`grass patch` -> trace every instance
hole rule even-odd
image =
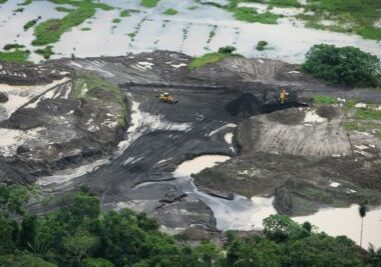
[[[44,57],[44,59],[48,59],[54,54],[53,50],[53,46],[51,45],[49,45],[44,48],[35,50],[36,53]]]
[[[88,96],[88,94],[91,90],[98,89],[104,90],[111,93],[114,98],[122,107],[122,111],[120,115],[119,120],[120,125],[125,125],[126,119],[126,115],[127,109],[124,98],[124,95],[121,89],[115,84],[110,81],[89,73],[80,71],[82,72],[78,72],[77,77],[74,84],[74,88],[72,93],[75,98],[80,99],[86,99]]]
[[[56,10],[60,12],[72,12],[74,9],[69,8],[65,7],[56,7]]]
[[[116,23],[116,24],[121,22],[122,20],[120,18],[116,18],[112,20],[112,23]]]
[[[142,6],[149,8],[153,8],[154,7],[158,4],[159,0],[141,0],[141,2],[140,2]]]
[[[20,44],[15,43],[13,44],[6,44],[3,48],[3,49],[8,51],[14,49],[21,49],[25,47],[24,45],[20,45]]]
[[[110,6],[102,3],[96,3],[90,0],[79,1],[69,0],[50,0],[57,4],[70,4],[78,8],[74,10],[69,12],[64,18],[60,19],[51,19],[44,22],[36,26],[34,34],[36,37],[31,44],[38,46],[46,45],[57,42],[60,38],[63,33],[70,30],[73,27],[77,26],[81,24],[87,19],[91,17],[95,14],[97,8],[105,10],[110,10],[114,8]]]
[[[366,39],[381,40],[381,29],[371,26],[364,26],[366,27],[361,27],[356,30],[357,33]]]
[[[127,10],[122,10],[120,13],[120,17],[126,17],[130,16],[130,12]]]
[[[238,20],[249,22],[256,22],[266,24],[277,24],[277,21],[281,16],[273,14],[269,12],[264,13],[260,14],[257,14],[255,9],[244,7],[240,8],[235,8],[233,9],[234,17]]]
[[[289,7],[299,7],[301,6],[298,0],[269,0],[268,3],[268,4],[272,6]]]
[[[358,109],[355,115],[356,120],[357,119],[364,120],[381,120],[381,111],[369,108],[364,108],[366,109]]]
[[[24,11],[24,8],[18,8],[14,10],[13,11],[13,12],[20,13]]]
[[[81,28],[81,31],[89,31],[92,29],[88,27],[83,27],[85,28]]]
[[[177,10],[170,8],[166,10],[165,11],[163,14],[168,15],[175,15],[179,12]]]
[[[307,6],[307,10],[313,11],[316,15],[312,16],[301,15],[297,17],[308,21],[305,26],[315,28],[343,32],[356,33],[367,39],[381,40],[381,29],[374,27],[374,23],[381,17],[380,8],[381,10],[381,1],[359,0],[309,0]],[[319,22],[322,20],[330,20],[334,21],[334,25],[323,25]]]
[[[217,53],[209,53],[199,57],[195,57],[188,66],[191,69],[197,69],[205,66],[210,64],[214,64],[220,61],[226,57],[230,55],[229,54],[219,53],[215,52]]]
[[[23,6],[30,5],[32,2],[32,0],[26,0],[22,3],[21,3],[17,5]]]
[[[27,50],[14,50],[16,51],[6,52],[0,52],[0,61],[9,62],[27,63],[30,52]]]
[[[31,28],[35,26],[38,22],[38,20],[42,17],[39,17],[36,19],[28,21],[26,24],[25,23],[23,27],[24,31],[26,31]]]
[[[324,95],[318,95],[313,97],[313,103],[316,104],[320,104],[327,105],[334,104],[338,103],[338,101],[335,97]]]

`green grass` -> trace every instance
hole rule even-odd
[[[381,122],[381,111],[370,108],[367,108],[363,109],[358,109],[355,115],[356,120],[357,119],[364,120],[380,120]]]
[[[7,0],[0,0],[0,4],[3,4],[7,2]]]
[[[209,53],[202,56],[193,58],[193,59],[189,65],[187,66],[191,69],[197,69],[205,66],[210,64],[214,64],[220,61],[226,57],[230,55],[226,54],[220,53]]]
[[[32,2],[32,0],[25,0],[23,3],[17,4],[23,6],[30,5]]]
[[[3,48],[3,49],[8,51],[14,49],[21,49],[25,47],[24,45],[16,44],[18,43],[14,43],[12,44],[6,44]]]
[[[122,10],[120,13],[120,17],[126,17],[130,16],[130,12],[127,10]]]
[[[81,31],[89,31],[92,29],[88,27],[83,27],[85,28],[81,28]]]
[[[102,78],[98,76],[85,72],[78,72],[77,77],[74,84],[74,88],[72,94],[75,98],[80,99],[85,99],[88,97],[88,93],[92,90],[97,89],[101,89],[106,91],[111,92],[116,101],[119,102],[122,107],[122,111],[120,115],[119,122],[121,125],[125,125],[126,119],[126,115],[127,108],[124,99],[124,95],[121,89],[115,84],[108,80]]]
[[[37,37],[33,40],[32,44],[38,46],[46,45],[57,42],[60,38],[63,33],[70,30],[73,27],[77,26],[81,24],[87,19],[95,15],[96,9],[99,8],[105,10],[110,10],[114,8],[110,6],[105,4],[100,3],[96,3],[90,0],[77,1],[71,0],[49,0],[57,4],[70,4],[76,7],[76,9],[68,13],[64,18],[60,19],[51,19],[41,23],[35,27],[34,35]]]
[[[14,50],[16,51],[6,52],[0,52],[0,61],[9,62],[27,63],[30,52],[29,51],[21,50]]]
[[[324,95],[318,95],[313,97],[313,103],[318,104],[322,104],[327,105],[334,104],[338,103],[338,101],[335,97]]]
[[[268,3],[268,4],[272,6],[289,7],[299,7],[301,6],[299,2],[296,0],[269,0]]]
[[[177,10],[170,8],[166,10],[165,11],[163,14],[168,15],[175,15],[179,12]]]
[[[298,17],[307,21],[307,27],[343,32],[356,33],[367,39],[381,40],[381,29],[377,28],[373,26],[376,21],[381,18],[381,1],[363,0],[310,0],[308,2],[307,9],[315,12],[314,16],[299,15]],[[323,25],[319,23],[322,20],[331,20],[335,22],[334,25]]]
[[[18,8],[12,11],[15,12],[20,13],[24,11],[24,8]]]
[[[112,20],[112,23],[116,23],[116,24],[121,22],[122,20],[120,18],[116,18]]]
[[[69,8],[65,7],[56,7],[56,10],[60,12],[72,12],[74,9]]]
[[[53,46],[51,45],[49,45],[44,48],[39,49],[35,50],[36,53],[44,57],[44,59],[48,59],[54,54],[53,50]]]
[[[26,31],[30,28],[31,28],[37,24],[39,19],[38,18],[36,19],[28,21],[25,25],[24,23],[23,29],[24,27],[24,31]]]
[[[243,7],[241,8],[234,8],[233,11],[234,17],[238,20],[249,22],[256,22],[266,24],[277,24],[277,19],[281,16],[273,14],[269,12],[258,14],[256,13],[255,9]]]
[[[141,2],[140,2],[142,6],[149,8],[153,8],[154,7],[158,4],[159,0],[141,0]]]

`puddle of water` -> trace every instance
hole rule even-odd
[[[202,171],[203,169],[212,167],[227,160],[231,158],[229,156],[217,155],[204,155],[195,158],[191,160],[186,161],[179,165],[175,171],[174,174],[175,177],[184,177],[189,176],[192,174],[196,174]]]
[[[276,212],[272,205],[273,198],[255,197],[249,199],[243,196],[237,195],[235,196],[234,201],[212,196],[198,190],[190,176],[193,173],[198,173],[204,169],[212,167],[230,159],[228,156],[216,155],[203,155],[188,161],[186,161],[179,165],[173,174],[177,179],[184,183],[182,186],[185,192],[189,194],[193,194],[201,200],[212,209],[215,218],[217,222],[217,228],[221,230],[229,230],[231,229],[242,230],[261,229],[263,219]]]
[[[192,185],[185,188],[189,190],[188,194],[194,194],[207,205],[211,208],[216,219],[217,223],[217,228],[221,230],[244,230],[263,229],[262,221],[269,216],[277,213],[273,205],[273,197],[268,198],[264,197],[253,197],[249,199],[243,196],[236,195],[234,200],[229,200],[212,196],[198,190],[190,176],[193,173],[197,173],[206,168],[212,167],[229,159],[227,156],[215,155],[204,155],[185,162],[179,165],[173,175],[179,179],[184,179]],[[353,205],[348,208],[332,208],[322,209],[318,212],[310,216],[292,217],[296,222],[301,223],[308,221],[318,227],[319,231],[323,231],[332,236],[345,235],[359,244],[359,239],[361,220],[358,211],[358,205]],[[381,206],[380,208],[369,211],[364,220],[364,226],[363,244],[366,248],[370,242],[377,247],[381,247]],[[332,182],[331,186],[338,186],[339,183]]]
[[[345,235],[347,236],[359,244],[360,239],[361,219],[359,215],[359,205],[353,205],[348,208],[334,208],[322,209],[314,215],[299,217],[295,217],[292,219],[300,223],[307,221],[318,227],[320,231],[323,231],[332,236]],[[376,247],[381,248],[381,207],[368,212],[364,219],[363,242],[363,247],[368,248],[368,243],[372,243]]]

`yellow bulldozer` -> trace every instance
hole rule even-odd
[[[177,99],[173,96],[168,93],[163,93],[159,95],[159,98],[158,96],[160,102],[168,104],[175,104],[177,103]]]

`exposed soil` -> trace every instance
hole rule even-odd
[[[211,231],[216,230],[216,221],[211,210],[203,201],[189,194],[189,181],[176,180],[173,173],[177,165],[198,155],[210,154],[232,156],[231,160],[195,175],[196,183],[202,190],[231,197],[230,192],[246,195],[275,195],[275,206],[279,212],[289,214],[307,214],[323,205],[339,206],[371,197],[374,203],[378,202],[380,186],[379,142],[367,140],[376,146],[371,158],[358,154],[354,157],[354,146],[366,141],[352,134],[349,142],[346,130],[342,126],[342,110],[336,107],[307,108],[310,98],[317,94],[335,94],[342,97],[357,95],[359,99],[381,102],[381,93],[377,91],[358,91],[332,87],[301,73],[295,73],[300,67],[276,61],[233,57],[191,72],[186,66],[192,58],[182,54],[159,51],[153,53],[108,58],[66,59],[26,67],[8,66],[10,74],[17,67],[28,73],[29,69],[47,69],[48,73],[33,72],[31,79],[2,75],[0,81],[15,86],[32,84],[40,86],[66,76],[69,80],[55,87],[58,93],[42,99],[35,105],[36,96],[0,122],[0,129],[11,129],[21,135],[32,136],[30,131],[44,127],[44,131],[38,133],[37,138],[22,138],[15,145],[15,154],[0,158],[1,181],[14,182],[40,182],[45,196],[58,196],[84,185],[101,196],[103,209],[118,209],[127,207],[153,215],[169,231],[180,232],[190,227]],[[120,104],[112,100],[104,90],[92,90],[83,102],[65,93],[78,70],[90,72],[116,84],[121,88],[128,102],[127,132],[123,132],[114,115],[121,113]],[[158,102],[157,95],[167,91],[179,100],[175,106]],[[279,92],[283,87],[291,94],[285,105],[278,102]],[[233,145],[226,141],[225,135],[234,131]],[[33,207],[36,212],[44,212],[47,208],[34,203]],[[335,188],[330,186],[330,181],[337,181],[346,186]],[[354,194],[347,194],[346,189],[356,190]],[[66,172],[54,173],[65,168]],[[47,94],[47,89],[38,98]]]

